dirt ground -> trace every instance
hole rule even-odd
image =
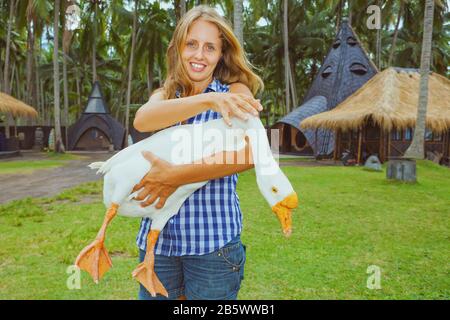
[[[57,195],[63,190],[76,186],[82,183],[102,179],[102,175],[96,175],[95,171],[87,167],[88,164],[97,161],[103,161],[111,157],[112,153],[81,153],[83,159],[67,161],[66,165],[55,168],[40,169],[28,174],[5,174],[1,175],[1,182],[0,203],[5,203],[10,201],[27,197],[47,197]],[[21,161],[44,160],[45,158],[41,153],[22,153],[24,157],[18,157],[1,160],[4,161]]]
[[[102,175],[96,175],[95,171],[88,168],[87,165],[96,161],[104,161],[111,157],[112,153],[76,153],[84,158],[83,159],[67,161],[66,165],[56,168],[40,169],[28,174],[5,174],[1,175],[1,181],[0,204],[8,202],[12,200],[21,199],[27,197],[50,197],[58,194],[63,190],[76,186],[82,183],[102,179]],[[333,166],[342,164],[330,160],[324,161],[317,161],[313,160],[307,161],[281,161],[279,166],[299,166],[303,167],[320,166]],[[1,160],[2,162],[9,161],[25,161],[42,160],[46,159],[42,153],[30,152],[22,153],[23,157],[17,157]]]

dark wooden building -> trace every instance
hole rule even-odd
[[[108,150],[112,144],[115,151],[124,148],[125,138],[125,129],[116,119],[112,117],[104,100],[99,83],[95,82],[84,111],[78,121],[69,128],[68,138],[68,150]]]
[[[349,150],[356,155],[358,162],[362,163],[366,157],[373,154],[378,156],[382,162],[390,158],[402,157],[412,141],[416,120],[419,91],[420,75],[417,69],[389,68],[378,74],[351,96],[332,110],[321,114],[315,115],[302,122],[302,127],[314,130],[320,128],[335,131],[336,137],[334,159],[339,159],[344,150]],[[431,73],[429,79],[429,89],[427,111],[425,139],[425,151],[435,153],[442,157],[442,162],[448,164],[450,156],[450,80],[436,73]]]

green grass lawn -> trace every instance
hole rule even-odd
[[[239,175],[238,192],[244,216],[243,242],[247,247],[247,262],[245,266],[245,278],[239,295],[239,299],[450,299],[449,257],[450,170],[427,161],[418,164],[419,184],[407,184],[390,182],[385,179],[385,173],[369,172],[357,167],[283,167],[299,196],[300,205],[295,214],[293,235],[287,239],[283,237],[278,222],[256,187],[254,170]],[[88,183],[49,199],[25,199],[0,206],[0,299],[136,299],[138,285],[130,276],[137,263],[137,249],[134,242],[139,225],[139,219],[116,217],[108,231],[106,245],[111,254],[114,266],[97,285],[82,271],[81,290],[68,290],[66,283],[69,276],[66,271],[82,248],[93,240],[103,219],[105,209],[100,200],[101,183]],[[373,290],[367,288],[367,268],[373,264],[381,269],[381,289]]]
[[[70,154],[66,154],[46,153],[44,160],[38,160],[32,161],[28,160],[6,161],[0,161],[0,174],[18,174],[16,173],[24,174],[28,174],[40,169],[49,168],[53,168],[58,167],[64,165],[66,161],[71,160],[75,160],[83,157],[75,155]]]

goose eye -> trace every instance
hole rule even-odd
[[[359,75],[363,75],[367,73],[367,68],[363,65],[359,63],[353,63],[350,67],[350,71],[354,73]]]
[[[273,186],[272,189],[272,190],[273,193],[277,193],[278,191],[278,189],[277,188]]]

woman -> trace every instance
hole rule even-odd
[[[172,165],[147,152],[146,158],[152,163],[152,168],[135,189],[145,188],[136,198],[142,200],[151,195],[142,205],[150,205],[157,201],[156,208],[162,208],[166,200],[180,185],[210,180],[204,187],[193,193],[155,239],[155,273],[169,293],[169,299],[236,299],[243,275],[243,268],[245,261],[245,249],[240,240],[242,225],[242,216],[236,191],[237,173],[253,167],[248,143],[246,148],[237,152],[223,152],[204,159],[203,164]],[[257,115],[262,109],[261,103],[253,97],[263,86],[261,79],[252,72],[242,48],[229,25],[214,9],[206,6],[199,6],[186,13],[178,23],[167,51],[168,74],[163,87],[157,90],[135,115],[134,126],[138,131],[145,132],[157,130],[181,123],[198,123],[222,117],[229,126],[231,117],[247,118],[249,114]],[[144,258],[151,220],[143,218],[137,238],[141,263]],[[162,295],[152,298],[147,290],[141,285],[139,299],[164,299]],[[246,159],[245,163],[223,163],[223,158],[242,159]]]

